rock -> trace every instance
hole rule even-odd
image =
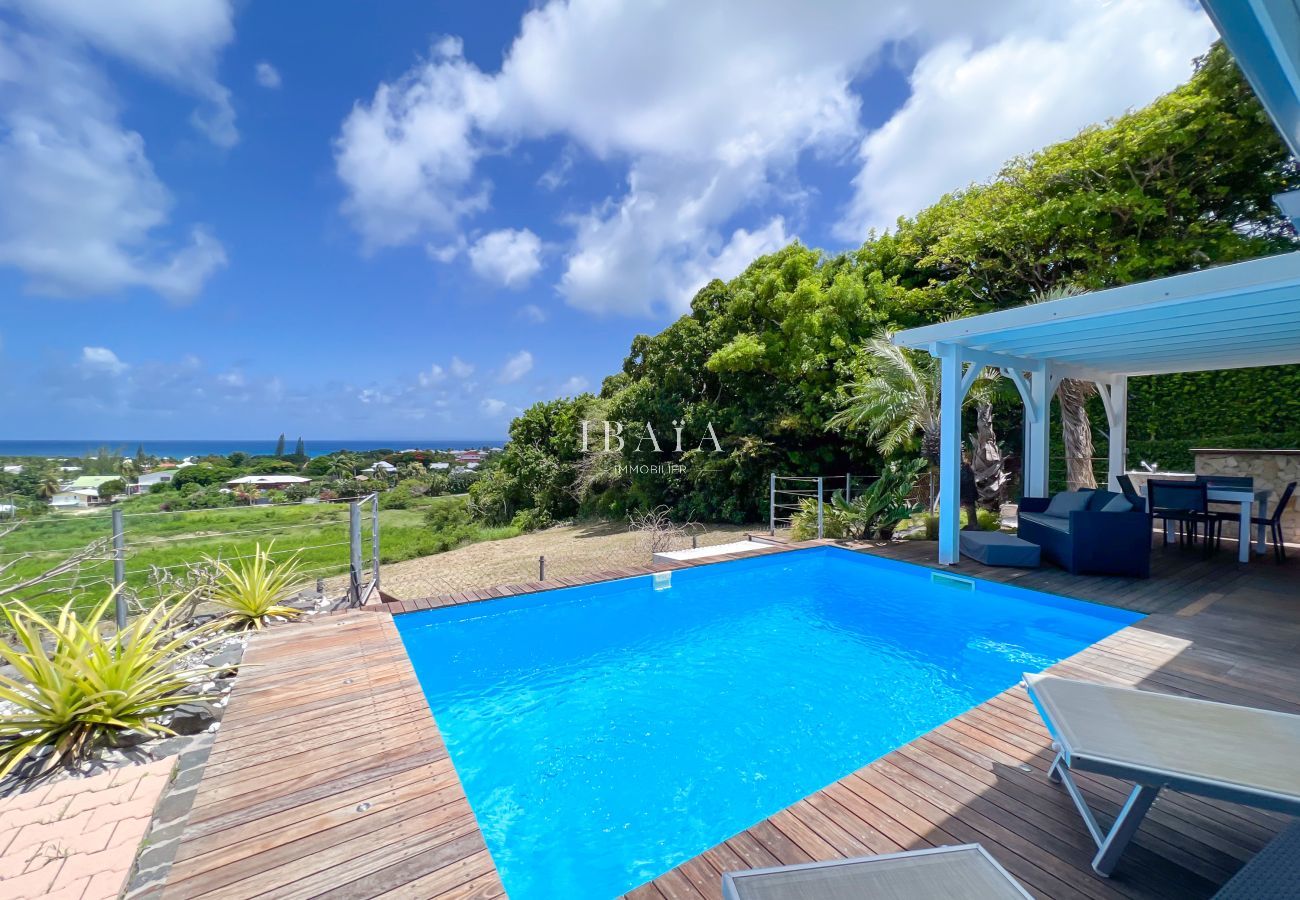
[[[212,707],[203,702],[190,702],[179,705],[173,712],[170,721],[166,724],[178,735],[192,735],[200,733],[208,729],[210,725],[214,723],[216,715]]]
[[[220,671],[218,676],[235,671],[242,658],[243,652],[243,646],[239,646],[223,648],[212,655],[207,661],[207,665]]]

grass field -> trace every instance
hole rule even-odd
[[[277,560],[298,552],[304,574],[313,578],[346,573],[348,564],[348,506],[340,503],[237,507],[160,513],[156,497],[146,497],[123,504],[127,582],[134,590],[144,590],[155,567],[176,573],[208,556],[231,560],[251,555],[258,544],[273,544]],[[111,517],[107,509],[84,514],[58,513],[23,523],[0,539],[0,566],[13,563],[3,576],[4,583],[18,582],[47,570],[80,548],[111,536]],[[407,509],[380,510],[381,565],[438,553],[455,544],[508,537],[519,533],[511,528],[458,528],[453,535],[430,528],[424,520],[431,507],[463,502],[463,497],[420,498]],[[35,591],[25,592],[38,607],[55,606],[93,586],[91,597],[102,596],[102,586],[111,581],[113,565],[108,551],[83,565],[76,577],[64,575],[51,584],[55,592],[34,596]],[[370,526],[367,506],[363,521],[363,544],[368,558]]]

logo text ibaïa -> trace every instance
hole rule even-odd
[[[667,450],[663,449],[660,439],[651,422],[640,423],[644,428],[628,428],[625,435],[625,423],[602,420],[582,420],[581,425],[581,452],[590,452],[592,426],[603,426],[603,449],[606,453],[623,451],[627,441],[636,435],[636,442],[633,451],[638,453],[647,442],[658,453],[683,453],[684,421],[673,420],[672,441]],[[709,443],[713,446],[710,452],[721,453],[722,447],[711,422],[708,422],[695,449],[704,450]],[[688,443],[694,436],[687,436]],[[666,441],[669,434],[663,435]]]

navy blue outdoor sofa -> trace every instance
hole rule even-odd
[[[1043,556],[1075,574],[1098,574],[1149,577],[1152,527],[1150,515],[1144,510],[1135,510],[1122,494],[1098,490],[1092,491],[1068,492],[1053,499],[1025,497],[1020,501],[1018,534],[1021,539],[1039,545]]]

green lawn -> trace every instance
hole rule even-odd
[[[348,508],[346,504],[319,504],[240,507],[160,513],[158,507],[165,495],[152,495],[124,502],[127,583],[136,590],[147,586],[151,567],[168,567],[177,572],[207,556],[231,559],[252,555],[257,544],[274,543],[275,558],[284,558],[298,551],[303,572],[312,578],[345,573],[348,565]],[[20,581],[47,570],[87,543],[111,536],[110,512],[104,510],[89,514],[58,513],[26,522],[0,540],[0,564],[18,560],[3,576],[5,582]],[[425,515],[436,505],[464,502],[460,496],[414,499],[410,508],[380,511],[381,563],[396,562],[445,551],[448,546],[512,536],[518,532],[509,528],[459,528],[453,536],[426,526]],[[112,580],[112,559],[100,559],[82,566],[78,585]],[[67,600],[73,580],[64,575],[54,583],[62,592],[31,598],[40,607],[50,607]],[[363,518],[363,558],[369,558],[370,511],[365,506]]]

